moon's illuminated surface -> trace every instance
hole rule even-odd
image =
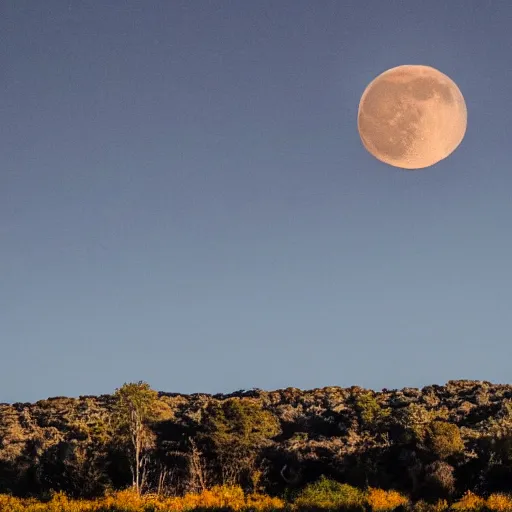
[[[358,113],[358,130],[364,147],[376,158],[390,165],[406,169],[418,169],[431,166],[446,158],[459,146],[466,132],[467,120],[467,111],[465,102],[461,92],[457,86],[449,77],[432,67],[420,65],[405,65],[389,69],[375,78],[366,88],[361,98]]]

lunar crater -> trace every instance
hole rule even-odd
[[[408,169],[424,168],[433,165],[451,154],[461,142],[465,134],[467,119],[467,112],[463,96],[454,82],[444,74],[427,66],[410,66],[397,67],[382,73],[369,84],[362,96],[358,113],[358,128],[363,145],[373,155],[380,160],[391,165]]]

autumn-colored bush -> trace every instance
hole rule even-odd
[[[502,494],[491,494],[486,501],[486,508],[490,511],[503,512],[507,512],[512,511],[512,497],[508,495]]]
[[[221,510],[267,512],[282,509],[286,506],[282,500],[261,494],[253,494],[245,495],[240,487],[217,486],[198,494],[188,494],[182,497],[163,498],[156,495],[146,494],[141,496],[133,489],[117,492],[96,500],[70,500],[63,494],[54,494],[51,500],[45,503],[35,500],[14,498],[9,496],[0,495],[0,512],[183,512],[195,510]]]
[[[461,499],[454,503],[451,507],[452,510],[459,511],[478,511],[484,509],[486,502],[484,499],[468,491],[464,495]]]
[[[246,498],[246,505],[252,510],[259,512],[280,510],[286,507],[286,503],[281,499],[276,497],[272,497],[262,494],[249,494]]]
[[[165,497],[149,494],[140,496],[134,488],[116,492],[95,500],[73,500],[60,493],[54,493],[49,501],[43,502],[32,498],[24,499],[0,494],[0,512],[199,512],[205,511],[260,512],[288,511],[295,512],[322,510],[387,512],[402,508],[416,512],[512,512],[512,497],[505,494],[492,494],[486,499],[469,492],[450,506],[446,500],[440,500],[436,503],[430,503],[420,500],[410,509],[408,499],[398,492],[371,488],[364,492],[354,487],[325,478],[307,486],[299,495],[292,505],[280,499],[262,494],[245,494],[241,488],[236,486],[216,486],[200,493],[190,493],[180,497]]]
[[[294,502],[295,509],[320,509],[357,510],[364,510],[364,494],[361,490],[346,484],[342,484],[336,481],[323,477],[316,482],[310,484],[303,489]]]
[[[407,506],[409,502],[407,498],[398,492],[391,490],[387,491],[381,489],[369,488],[366,495],[366,500],[368,504],[373,512],[378,512],[391,511],[401,506]]]
[[[450,508],[448,502],[444,499],[439,499],[433,506],[433,512],[444,512],[448,510]]]

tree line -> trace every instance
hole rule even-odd
[[[453,499],[469,490],[484,496],[494,492],[509,492],[512,485],[512,390],[502,389],[496,397],[479,384],[393,393],[377,393],[354,387],[347,390],[320,390],[310,395],[291,388],[278,394],[247,393],[234,396],[190,400],[179,395],[171,399],[155,391],[145,382],[125,383],[99,405],[96,399],[53,399],[38,405],[37,414],[29,414],[32,406],[21,404],[0,408],[0,493],[41,497],[60,490],[73,497],[97,497],[109,491],[132,487],[139,495],[148,492],[172,495],[204,491],[216,485],[237,485],[249,492],[264,492],[274,496],[295,496],[306,486],[322,477],[359,488],[395,489],[414,499]]]

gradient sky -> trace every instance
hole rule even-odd
[[[426,385],[461,378],[506,382],[511,376],[512,266],[511,82],[512,4],[509,0],[391,1],[318,1],[60,0],[7,0],[0,3],[0,401],[32,401],[50,396],[109,393],[127,381],[147,380],[155,389],[172,392],[230,392],[238,389],[359,385],[376,389]],[[356,118],[359,99],[366,85],[380,72],[403,63],[432,65],[452,78],[464,94],[468,110],[468,131],[457,151],[437,165],[421,171],[402,171],[379,162],[365,151],[358,136]]]

